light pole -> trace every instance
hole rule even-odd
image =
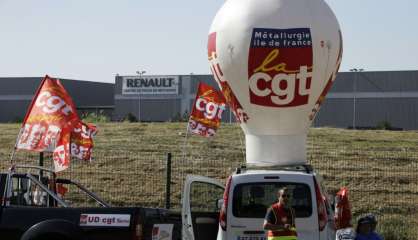
[[[140,105],[141,101],[140,94],[141,96],[141,92],[138,92],[138,119],[137,119],[139,123],[141,118],[141,112],[140,114],[141,109]],[[138,77],[142,78],[142,76],[147,72],[143,70],[141,71],[136,71],[136,73],[140,76]]]
[[[364,70],[365,69],[360,69],[354,68],[349,70],[351,71],[349,72],[356,72],[354,73],[353,84],[353,114],[352,125],[353,129],[356,129],[356,98],[357,84],[357,80],[359,72],[363,72]]]

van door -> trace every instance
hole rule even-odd
[[[224,185],[217,180],[201,176],[188,175],[185,180],[182,198],[182,240],[215,240],[217,236],[218,228],[219,209],[218,204],[219,200],[223,199]]]

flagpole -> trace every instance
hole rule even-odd
[[[238,134],[241,146],[245,146],[243,142],[242,131],[240,128],[240,122],[241,124],[239,117],[236,116],[238,116],[235,112],[234,110],[235,121],[236,120],[234,124],[234,125],[238,126],[239,134]],[[246,155],[243,148],[241,150],[243,155],[243,159],[245,163],[246,161]],[[231,106],[230,109],[231,110],[232,110]]]
[[[11,152],[10,163],[12,166],[13,162],[13,161],[16,150],[16,147],[14,147],[12,153]]]
[[[189,132],[190,120],[190,115],[187,123],[187,125],[185,139],[183,145],[183,152],[182,159],[184,160],[186,156],[186,149]]]
[[[183,160],[185,159],[186,155],[186,146],[188,138],[189,129],[190,125],[190,121],[193,111],[194,107],[196,104],[196,102],[198,97],[196,94],[196,96],[193,102],[192,108],[190,110],[189,119],[188,117],[186,132],[185,138],[183,146],[183,154],[182,156]],[[198,94],[200,88],[201,82],[199,82],[198,89],[198,90],[197,94]]]
[[[239,132],[239,137],[241,145],[241,147],[246,145],[243,144],[242,131],[240,128],[240,123],[238,122],[234,123],[238,126]],[[246,155],[243,148],[241,149],[243,156],[244,162],[246,162]]]
[[[18,140],[20,139],[22,132],[23,127],[21,127],[19,131],[19,133],[16,139],[15,144],[12,151],[10,159],[10,164],[13,164],[13,162],[15,154],[17,147]]]

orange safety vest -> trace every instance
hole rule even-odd
[[[268,240],[297,240],[297,234],[295,226],[294,210],[290,207],[290,213],[291,221],[290,223],[292,227],[288,230],[274,230],[276,231],[270,230],[268,232]],[[284,209],[282,205],[278,203],[274,204],[273,204],[271,208],[275,216],[276,222],[273,224],[279,224],[279,223],[283,224],[287,223],[289,224],[287,219],[288,217],[288,212]],[[283,222],[282,218],[286,218],[286,222]]]

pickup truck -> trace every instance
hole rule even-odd
[[[112,207],[104,201],[77,182],[67,179],[57,178],[54,172],[46,168],[35,166],[14,166],[4,173],[0,173],[0,233],[1,239],[15,240],[39,240],[43,239],[62,240],[68,240],[83,239],[87,240],[126,239],[132,240],[153,239],[162,239],[168,236],[172,239],[195,240],[212,240],[216,239],[219,212],[218,203],[222,197],[224,189],[223,184],[208,178],[197,176],[188,176],[185,181],[181,212],[165,209],[137,207]],[[77,199],[86,199],[97,206],[93,207],[78,206],[75,198],[69,198],[61,189],[71,189],[71,192],[77,192]],[[171,226],[171,232],[159,235],[158,228],[162,224]]]

